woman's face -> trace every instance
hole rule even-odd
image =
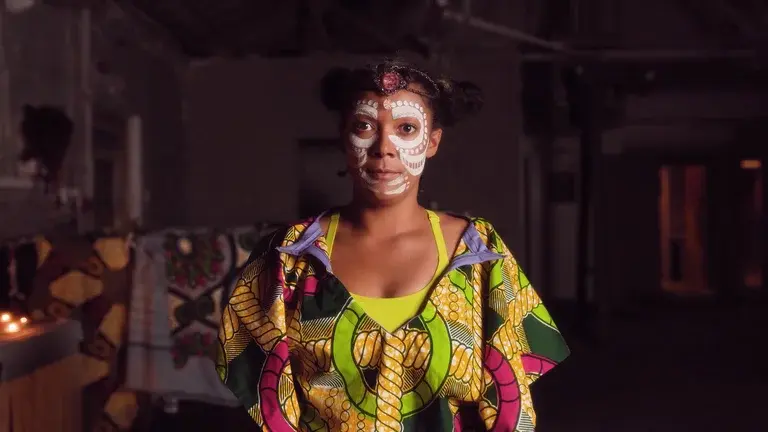
[[[402,90],[389,96],[383,96],[373,92],[362,93],[352,108],[344,117],[342,137],[347,157],[348,170],[352,177],[357,191],[367,194],[369,198],[381,201],[390,201],[403,197],[412,191],[415,193],[427,159],[436,153],[443,130],[432,128],[433,112],[420,95],[406,90]]]

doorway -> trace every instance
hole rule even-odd
[[[659,222],[661,266],[661,286],[663,291],[678,295],[691,295],[695,296],[712,294],[712,289],[708,280],[706,247],[707,243],[707,173],[706,166],[697,164],[663,165],[659,170]]]
[[[119,113],[103,107],[96,107],[94,114],[94,125],[92,130],[93,186],[92,206],[94,227],[98,230],[118,230],[128,227],[127,190],[126,129],[126,122],[124,117]]]
[[[762,236],[763,198],[763,185],[762,164],[759,159],[745,159],[740,162],[739,186],[745,192],[740,195],[740,208],[739,215],[741,220],[739,224],[743,255],[741,272],[744,287],[748,290],[761,290],[763,280],[762,267],[762,246],[761,242]]]

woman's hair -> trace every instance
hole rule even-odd
[[[380,63],[357,69],[333,68],[321,79],[321,96],[323,104],[331,111],[343,112],[351,108],[361,92],[375,91],[381,94],[390,94],[403,89],[419,94],[428,102],[433,111],[435,127],[450,127],[467,117],[478,113],[482,108],[484,101],[481,89],[472,83],[464,81],[458,82],[442,76],[434,75],[402,60],[388,59]],[[421,88],[408,87],[409,84],[418,84]]]

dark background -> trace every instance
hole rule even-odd
[[[332,142],[337,122],[318,102],[317,81],[330,66],[355,64],[396,52],[479,84],[487,94],[486,110],[477,118],[448,132],[440,153],[426,173],[422,198],[426,206],[487,217],[501,232],[549,307],[574,351],[570,359],[534,386],[541,431],[761,431],[768,383],[765,369],[766,227],[764,175],[768,137],[768,3],[761,0],[476,0],[470,1],[396,0],[48,0],[20,13],[3,12],[0,72],[9,72],[10,84],[0,88],[0,125],[15,130],[24,103],[63,106],[75,123],[74,139],[63,166],[63,182],[91,198],[94,209],[78,222],[81,229],[124,228],[130,218],[125,207],[126,121],[131,116],[142,117],[143,229],[186,226],[228,227],[257,222],[285,222],[344,201],[349,196],[339,175],[343,163]],[[14,179],[16,141],[0,142],[0,220],[6,238],[51,228],[55,210],[21,192]],[[139,428],[162,431],[251,430],[245,412],[192,404],[171,415],[157,409]]]

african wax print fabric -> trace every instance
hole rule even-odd
[[[532,383],[569,355],[568,348],[543,303],[490,223],[482,219],[472,219],[445,273],[433,287],[420,314],[390,334],[369,317],[332,273],[327,246],[318,218],[291,226],[259,244],[239,278],[222,316],[217,366],[220,377],[261,428],[270,431],[407,431],[466,430],[532,431],[536,420],[530,389]]]
[[[78,356],[82,366],[83,430],[114,431],[129,431],[136,418],[140,403],[138,394],[123,387],[125,368],[125,340],[132,260],[129,239],[105,234],[73,237],[40,237],[18,242],[9,242],[0,247],[0,291],[4,292],[2,301],[15,312],[27,314],[35,320],[68,319],[79,321],[82,327],[83,339]]]

